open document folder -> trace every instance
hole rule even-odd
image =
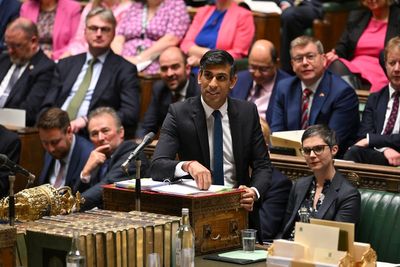
[[[297,130],[293,131],[289,131],[273,132],[271,136],[270,137],[271,141],[271,145],[274,147],[278,147],[292,149],[296,156],[301,156],[300,150],[299,150],[301,146],[301,138],[304,132],[304,130]]]
[[[198,189],[195,181],[193,180],[186,179],[176,183],[172,183],[166,182],[155,181],[150,178],[142,178],[141,181],[141,186],[142,190],[149,190],[158,192],[162,193],[166,193],[180,195],[190,195],[202,193],[215,193],[231,189],[230,187],[219,185],[211,185],[208,190],[202,190]],[[130,179],[132,180],[121,181],[115,183],[116,187],[127,188],[135,189],[136,179]]]

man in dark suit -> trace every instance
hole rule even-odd
[[[5,155],[12,161],[16,163],[20,162],[19,161],[21,148],[21,142],[19,138],[18,134],[15,133],[7,129],[2,125],[0,125],[0,153]],[[0,167],[0,198],[7,196],[9,191],[9,169],[5,167]]]
[[[265,119],[269,125],[271,121],[272,110],[270,107],[269,103],[275,93],[275,89],[278,81],[291,76],[278,68],[278,57],[274,44],[267,40],[258,40],[253,45],[249,55],[248,64],[249,62],[248,70],[240,71],[238,74],[238,80],[230,94],[231,97],[254,102],[257,106],[259,117]]]
[[[4,35],[7,25],[19,16],[19,12],[21,4],[21,2],[17,0],[0,0],[0,52],[1,54],[4,48],[5,50],[4,43]]]
[[[124,126],[131,128],[135,128],[138,119],[139,111],[139,81],[137,77],[137,71],[135,66],[114,53],[110,48],[110,46],[115,34],[116,21],[111,11],[101,7],[91,9],[86,18],[85,37],[88,43],[89,51],[85,53],[63,59],[57,64],[56,73],[52,83],[52,88],[45,100],[44,107],[55,105],[67,111],[70,117],[73,132],[76,132],[86,127],[87,123],[87,114],[96,108],[102,106],[109,106],[115,109],[120,117]]]
[[[7,46],[8,54],[0,55],[0,108],[9,108],[22,109],[26,110],[26,122],[27,126],[34,126],[37,114],[47,93],[47,89],[53,75],[55,65],[43,52],[39,47],[38,33],[37,28],[30,20],[23,18],[19,18],[8,26],[5,35],[5,42]]]
[[[335,133],[325,125],[312,125],[304,133],[302,137],[302,153],[309,168],[313,171],[313,175],[301,178],[295,182],[291,190],[281,233],[280,233],[277,238],[293,239],[295,222],[299,221],[306,222],[311,218],[357,223],[360,217],[361,199],[359,191],[340,173],[334,168],[334,158],[338,151],[338,146],[336,140]]]
[[[275,96],[273,100],[273,111],[271,125],[271,132],[306,129],[308,125],[321,124],[326,124],[337,133],[340,148],[339,155],[343,155],[349,145],[353,144],[356,137],[359,122],[358,99],[354,90],[345,82],[339,77],[325,70],[325,64],[326,60],[321,42],[309,36],[301,36],[292,41],[291,48],[292,65],[296,76],[292,78],[284,79],[278,83]]]
[[[64,186],[69,186],[74,194],[78,191],[81,193],[89,187],[79,181],[80,174],[94,146],[86,139],[72,133],[68,114],[64,111],[58,108],[51,108],[40,114],[37,125],[39,133],[39,137],[43,146],[46,151],[43,168],[38,180],[39,185],[49,183],[57,188]]]
[[[193,96],[199,95],[200,91],[198,87],[196,78],[190,74],[190,66],[186,62],[186,57],[178,47],[171,47],[162,52],[159,58],[161,81],[157,81],[153,86],[152,91],[152,100],[144,116],[144,117],[141,129],[138,134],[138,137],[142,138],[146,134],[150,132],[157,133],[159,130],[167,114],[169,105],[174,102],[181,101]]]
[[[125,162],[129,155],[137,146],[133,141],[124,141],[124,129],[117,113],[111,107],[101,107],[92,111],[88,117],[88,126],[89,136],[95,148],[91,153],[80,175],[81,181],[87,184],[90,184],[91,188],[85,191],[82,195],[85,199],[85,203],[82,206],[82,211],[96,207],[101,208],[103,203],[102,194],[103,190],[102,185],[109,184],[122,180],[127,180],[136,174],[136,168],[134,163],[130,164],[127,173],[122,170],[121,165]],[[141,167],[141,178],[146,176],[149,165],[148,161],[144,153],[140,153],[139,156],[142,162]]]
[[[303,35],[305,30],[312,27],[314,19],[321,19],[323,15],[322,0],[275,0],[278,4],[282,11],[281,18],[281,63],[282,69],[289,73],[292,73],[291,62],[290,48],[290,44],[292,40],[299,36]]]
[[[213,184],[217,184],[245,189],[240,201],[242,207],[249,211],[253,210],[255,204],[259,206],[270,186],[271,174],[271,165],[262,133],[256,106],[250,102],[229,98],[228,94],[235,84],[236,78],[234,60],[230,54],[222,50],[210,50],[201,58],[198,79],[201,89],[201,96],[190,98],[185,101],[170,105],[169,111],[161,129],[160,137],[153,158],[151,169],[151,178],[158,180],[169,179],[173,181],[183,177],[192,178],[196,181],[198,188],[206,190]],[[258,209],[254,209],[256,213],[252,218],[258,219]],[[179,160],[175,160],[178,153]],[[251,167],[251,176],[248,172]]]
[[[384,54],[386,70],[389,80],[389,84],[380,91],[369,96],[365,109],[363,113],[362,120],[359,131],[359,136],[360,140],[346,152],[344,159],[362,163],[385,165],[396,166],[400,166],[400,115],[399,108],[400,86],[400,37],[394,37],[388,43],[385,49]]]

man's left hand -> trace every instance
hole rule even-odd
[[[70,122],[72,132],[75,133],[76,133],[81,129],[85,127],[86,127],[86,121],[83,117],[79,117],[75,119]]]
[[[257,194],[256,193],[253,189],[243,185],[242,185],[238,187],[240,188],[238,189],[245,189],[245,190],[244,194],[243,192],[240,201],[241,207],[245,208],[248,211],[252,211],[253,209],[254,202],[257,198]]]

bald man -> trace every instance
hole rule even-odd
[[[186,61],[186,57],[178,47],[171,47],[162,52],[159,58],[161,81],[156,82],[153,86],[152,91],[152,100],[146,112],[142,123],[141,128],[138,132],[137,137],[141,138],[146,134],[150,132],[158,132],[167,114],[169,105],[174,102],[183,101],[187,98],[199,95],[200,92],[197,81],[193,74],[190,74],[190,67]]]
[[[22,109],[26,110],[26,122],[27,126],[33,126],[42,103],[46,94],[54,72],[55,65],[43,52],[39,47],[38,40],[38,31],[36,25],[28,19],[22,18],[18,18],[7,27],[5,34],[5,43],[8,53],[0,55],[0,108],[9,108]]]
[[[248,70],[238,72],[238,80],[231,93],[231,97],[250,101],[256,104],[260,118],[265,119],[269,124],[271,119],[272,108],[270,108],[269,101],[273,96],[277,82],[282,79],[290,77],[286,72],[279,70],[277,66],[278,62],[278,57],[274,44],[267,40],[258,40],[252,46],[248,61],[249,63]]]

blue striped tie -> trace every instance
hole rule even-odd
[[[224,185],[223,159],[223,135],[221,119],[221,114],[219,110],[215,110],[212,115],[214,116],[214,120],[213,143],[213,158],[214,162],[213,171],[213,184],[220,185]]]

